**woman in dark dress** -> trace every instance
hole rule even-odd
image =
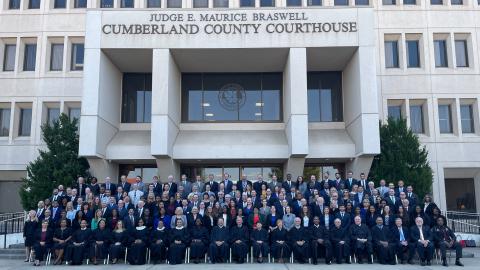
[[[150,243],[151,257],[153,261],[154,264],[158,263],[158,262],[166,259],[166,247],[168,246],[169,240],[169,230],[164,226],[164,222],[161,220],[159,220],[156,228],[151,232],[150,237]]]
[[[108,219],[107,226],[110,230],[114,230],[116,227],[116,225],[119,220],[120,219],[118,214],[118,210],[114,208],[115,209],[112,209],[110,218]]]
[[[90,256],[94,265],[97,265],[97,259],[104,260],[107,256],[108,252],[108,248],[110,244],[111,238],[112,237],[110,229],[106,227],[106,220],[101,218],[98,222],[98,228],[93,231],[92,234],[90,253]]]
[[[149,232],[144,223],[143,219],[138,219],[138,225],[131,233],[131,241],[130,246],[128,250],[128,254],[127,258],[128,262],[132,265],[141,265],[145,264],[146,255],[145,257],[149,236]]]
[[[90,205],[86,202],[85,201],[82,205],[81,212],[83,212],[83,219],[87,220],[87,223],[90,225],[94,215],[94,211],[90,209]]]
[[[44,260],[43,259],[46,254],[48,249],[52,247],[53,234],[52,230],[48,228],[49,224],[50,223],[46,220],[41,223],[41,228],[36,230],[35,235],[35,243],[33,246],[33,248],[35,252],[35,260],[34,265],[36,266],[40,266],[40,262]]]
[[[112,259],[112,264],[115,264],[120,258],[121,255],[123,255],[128,244],[129,238],[128,232],[125,230],[124,226],[123,221],[119,220],[116,224],[115,230],[113,230],[111,239],[111,243],[109,251],[110,257],[111,261]]]
[[[84,215],[82,211],[78,211],[75,213],[75,217],[73,221],[72,222],[72,231],[74,232],[79,230],[81,226],[81,223],[84,219]],[[87,224],[88,226],[88,221]]]
[[[53,238],[54,243],[53,247],[55,255],[55,258],[54,265],[58,265],[62,263],[64,253],[67,246],[67,244],[70,240],[72,235],[72,231],[71,230],[67,225],[67,219],[60,219],[59,223],[60,227],[55,230]]]
[[[171,229],[169,233],[169,240],[170,244],[168,252],[169,263],[173,265],[176,264],[180,264],[185,257],[185,251],[188,244],[189,235],[187,229],[183,225],[182,219],[176,219],[175,224],[176,224],[175,228]]]
[[[144,218],[143,216],[145,226],[146,226],[148,230],[151,230],[153,226],[154,221],[153,220],[153,216],[152,218],[150,209],[145,207],[144,214]]]
[[[27,219],[25,222],[23,230],[23,236],[25,245],[26,257],[25,262],[28,262],[32,248],[35,242],[35,233],[38,227],[38,220],[36,216],[36,211],[32,210],[31,210],[28,215]]]
[[[55,226],[56,229],[61,227],[61,223],[64,218],[65,220],[67,225],[66,225],[69,229],[71,226],[71,222],[68,218],[67,220],[67,212],[65,210],[61,210],[60,214],[60,218],[56,221]]]
[[[217,222],[213,212],[213,208],[212,206],[208,206],[206,209],[206,212],[204,216],[203,217],[203,224],[207,229],[210,232]]]
[[[277,221],[277,226],[271,231],[270,238],[270,242],[271,251],[273,258],[278,259],[278,262],[282,263],[290,257],[291,251],[287,243],[287,238],[288,232],[283,226],[283,222],[280,218]]]
[[[92,233],[90,229],[86,227],[89,226],[88,225],[86,220],[82,220],[80,224],[80,229],[74,232],[71,239],[71,244],[67,248],[66,259],[70,264],[74,265],[78,265],[82,264],[84,258],[87,253]]]
[[[370,228],[376,225],[376,219],[378,215],[376,209],[374,205],[370,205],[369,207],[369,211],[366,216],[366,225]]]
[[[198,264],[204,257],[208,247],[209,243],[209,234],[207,228],[204,227],[201,219],[196,219],[195,225],[191,227],[190,234],[190,257],[193,261],[193,263]]]

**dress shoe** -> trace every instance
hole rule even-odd
[[[461,267],[465,266],[461,263],[461,261],[457,259],[455,263],[455,265],[459,266],[463,266]]]
[[[442,266],[448,267],[447,261],[446,260],[442,260]]]
[[[431,261],[429,260],[428,259],[426,265],[429,266],[431,266]]]
[[[427,265],[426,264],[425,261],[422,260],[420,265],[423,266]]]

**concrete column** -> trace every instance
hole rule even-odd
[[[107,160],[103,159],[93,158],[89,158],[88,160],[90,167],[90,171],[91,175],[97,177],[99,182],[104,183],[107,176],[111,178],[113,183],[116,183],[119,178],[119,167],[117,163],[107,161]]]
[[[179,163],[170,158],[166,157],[168,158],[160,158],[156,159],[157,166],[158,172],[160,179],[161,182],[167,182],[168,175],[172,175],[176,178],[174,179],[179,179],[180,175],[180,168]]]
[[[371,167],[371,165],[373,161],[373,155],[365,155],[356,158],[350,161],[346,162],[345,167],[346,165],[346,172],[347,171],[351,170],[354,174],[355,178],[359,179],[360,175],[361,172],[365,173],[368,177],[368,173]]]
[[[305,158],[297,158],[291,157],[285,162],[284,167],[284,178],[286,178],[286,174],[290,173],[291,175],[292,173],[292,179],[295,180],[297,176],[302,176],[303,174],[304,167],[305,163]]]
[[[476,209],[477,214],[480,210],[480,197],[477,195],[480,194],[480,170],[474,177],[474,185],[475,191],[476,197],[475,195]]]
[[[289,145],[289,149],[291,157],[305,157],[308,153],[308,109],[306,105],[307,103],[307,71],[306,48],[290,48],[290,51],[284,71],[284,120],[286,124],[285,130]]]
[[[436,203],[442,212],[447,210],[446,202],[445,181],[445,175],[444,168],[441,163],[436,162],[437,166],[432,166],[433,173],[432,194],[433,199]],[[423,198],[419,198],[420,201],[423,201]]]

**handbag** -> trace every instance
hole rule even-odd
[[[476,247],[476,243],[474,239],[468,239],[466,240],[465,241],[465,246],[468,247]]]
[[[463,240],[461,236],[459,234],[457,237],[458,242],[462,248],[465,248],[466,246],[466,240]]]

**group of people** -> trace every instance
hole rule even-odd
[[[354,178],[350,170],[343,180],[338,172],[332,180],[327,172],[319,179],[313,174],[307,182],[300,176],[294,181],[289,173],[282,182],[274,174],[268,183],[260,174],[255,181],[250,181],[245,174],[235,184],[226,172],[218,182],[212,174],[205,179],[197,175],[192,182],[184,174],[178,181],[171,175],[163,185],[156,176],[147,185],[139,175],[131,185],[124,174],[116,185],[108,176],[101,185],[94,176],[87,184],[83,177],[79,177],[74,186],[65,188],[61,185],[54,189],[51,196],[38,203],[38,208],[29,212],[24,228],[27,263],[33,249],[35,258],[34,265],[39,265],[47,253],[51,252],[55,264],[81,264],[87,257],[94,265],[107,258],[114,264],[125,256],[130,264],[139,265],[147,263],[149,258],[154,264],[166,260],[170,265],[184,262],[187,248],[190,261],[198,263],[206,259],[211,263],[231,262],[244,263],[250,255],[259,263],[265,262],[269,257],[280,263],[288,261],[292,255],[295,262],[317,264],[320,258],[325,258],[325,263],[352,263],[352,257],[359,263],[373,263],[374,254],[380,264],[393,264],[397,262],[413,264],[413,258],[417,253],[422,266],[430,265],[435,249],[440,249],[442,265],[447,266],[446,251],[453,248],[456,252],[456,265],[461,266],[462,249],[440,210],[428,194],[421,202],[411,185],[406,186],[402,180],[387,185],[385,180],[380,180],[378,187],[361,172],[359,180]]]

